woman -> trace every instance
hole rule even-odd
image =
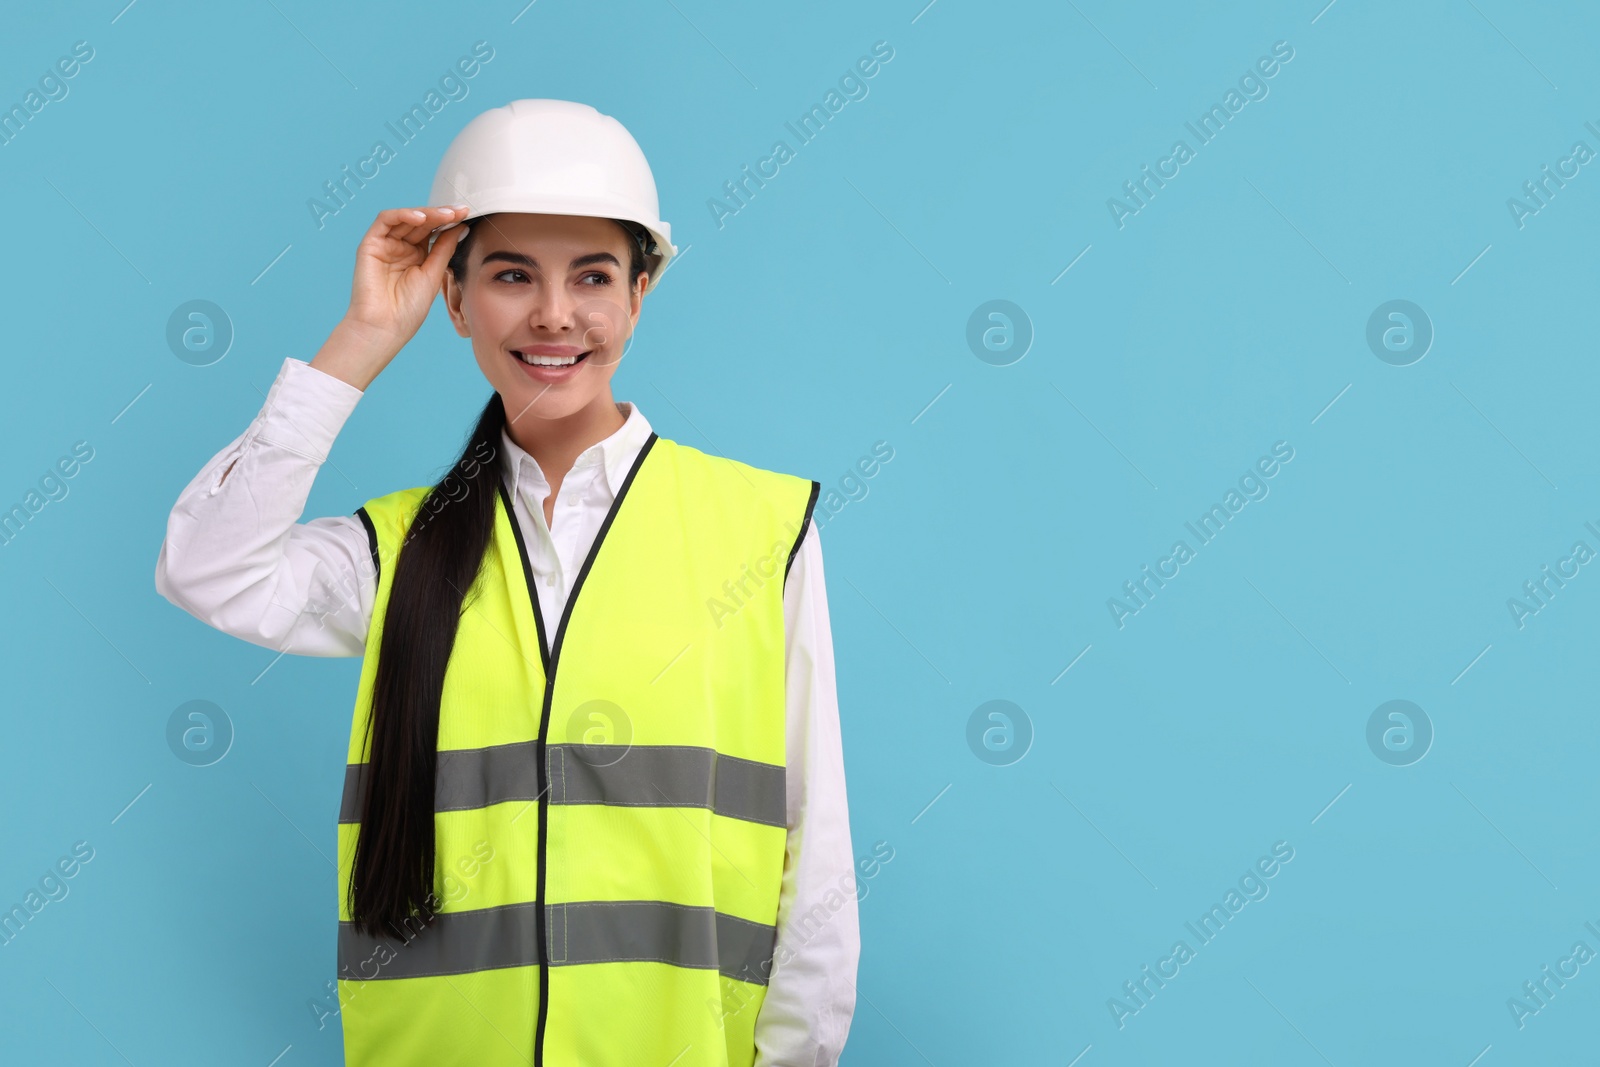
[[[649,292],[674,252],[645,157],[622,124],[581,103],[521,99],[475,117],[444,154],[428,208],[384,210],[360,243],[350,309],[310,364],[287,358],[253,425],[205,466],[175,505],[155,575],[159,592],[205,622],[244,639],[306,655],[363,655],[339,828],[339,992],[349,1064],[723,1065],[836,1063],[854,1007],[857,913],[821,555],[812,516],[818,483],[703,453],[655,434],[635,404],[614,402],[610,382]],[[298,522],[316,471],[361,393],[416,333],[438,291],[493,391],[456,464],[439,482],[370,499],[353,515]]]

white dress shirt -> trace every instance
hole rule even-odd
[[[283,652],[316,656],[362,656],[377,589],[366,529],[354,513],[299,522],[316,474],[363,391],[300,360],[286,357],[261,410],[245,432],[214,456],[185,488],[172,510],[155,571],[156,590],[168,600],[219,631]],[[818,530],[810,523],[785,583],[787,848],[778,915],[777,961],[755,1024],[756,1067],[829,1067],[837,1062],[853,1015],[859,944],[858,916],[829,618]],[[542,509],[551,488],[537,462],[502,432],[506,484],[525,543],[543,616],[553,632],[577,572],[651,428],[637,406],[623,401],[624,426],[584,451],[561,481],[551,526]]]

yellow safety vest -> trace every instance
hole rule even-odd
[[[367,501],[362,510],[380,577],[353,719],[339,835],[339,992],[347,1062],[353,1067],[532,1065],[536,1067],[749,1067],[755,1055],[753,1031],[771,973],[786,849],[784,582],[817,499],[819,483],[713,456],[652,433],[629,472],[578,574],[558,626],[541,617],[527,552],[503,484],[481,572],[468,594],[444,682],[437,740],[435,921],[390,940],[371,939],[349,924],[348,900],[374,678],[395,558],[430,487],[406,489]]]

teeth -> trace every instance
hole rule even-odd
[[[522,361],[533,365],[550,366],[565,366],[577,362],[578,356],[561,357],[540,355],[534,355],[518,352],[517,354]]]

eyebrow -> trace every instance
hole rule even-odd
[[[483,259],[481,265],[486,265],[494,261],[500,261],[530,268],[535,270],[539,269],[536,259],[521,253],[507,250],[498,250],[486,254]],[[608,263],[620,269],[621,264],[613,254],[608,252],[597,252],[574,258],[569,265],[569,271],[585,266],[602,263]]]

